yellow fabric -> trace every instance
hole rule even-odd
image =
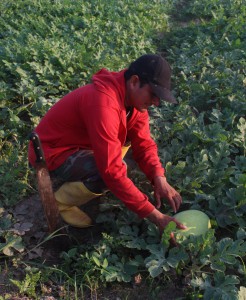
[[[81,182],[65,182],[55,193],[55,197],[58,202],[64,204],[71,206],[79,206],[86,203],[92,199],[100,196],[102,194],[96,194],[87,189],[85,185]]]
[[[61,204],[58,202],[57,201],[59,211],[61,216],[65,222],[72,226],[80,228],[83,228],[91,226],[92,222],[91,218],[85,213],[76,206],[68,206]]]
[[[126,154],[130,147],[130,145],[128,146],[123,146],[122,149],[122,160],[124,158]]]
[[[82,182],[67,182],[62,185],[55,194],[55,198],[56,198],[59,211],[61,216],[65,222],[72,226],[82,228],[86,227],[91,226],[92,222],[91,218],[85,213],[77,207],[88,202],[88,201],[101,195],[102,194],[96,194],[88,190]]]
[[[94,193],[87,189],[85,185],[81,182],[65,182],[55,193],[55,197],[57,201],[58,208],[61,216],[65,222],[72,226],[82,228],[86,227],[91,226],[92,222],[91,218],[85,213],[77,207],[86,203],[94,198],[101,196],[103,194],[98,194]],[[122,160],[130,147],[130,146],[122,146]]]

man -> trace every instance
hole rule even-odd
[[[46,160],[51,176],[64,182],[55,193],[58,206],[61,216],[68,224],[78,227],[85,227],[91,225],[91,218],[77,207],[109,190],[123,202],[127,208],[133,211],[141,218],[147,218],[157,226],[161,232],[170,221],[174,221],[181,230],[187,228],[173,218],[160,212],[161,198],[166,198],[175,213],[179,209],[182,199],[179,194],[167,181],[157,153],[157,147],[150,135],[148,109],[151,105],[159,106],[161,100],[176,103],[176,101],[170,91],[171,69],[165,59],[158,55],[146,54],[131,63],[128,69],[117,72],[111,72],[105,69],[101,70],[92,77],[92,83],[79,88],[66,95],[49,110],[35,129],[41,140]],[[127,175],[127,169],[123,158],[129,146],[131,146],[133,157],[143,172],[153,185],[156,202],[155,206],[150,202],[147,196],[138,189]],[[29,149],[29,161],[34,166],[35,156],[31,143]]]

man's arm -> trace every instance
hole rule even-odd
[[[129,133],[133,145],[133,149],[135,156],[136,160],[143,171],[154,186],[154,194],[156,201],[156,207],[147,217],[150,221],[157,225],[161,233],[170,221],[174,221],[181,230],[187,228],[173,218],[167,215],[163,214],[158,210],[161,206],[161,199],[163,198],[167,200],[169,204],[172,208],[175,213],[177,212],[182,202],[182,199],[179,193],[168,183],[166,178],[164,174],[164,170],[159,159],[157,151],[157,147],[155,143],[152,139],[150,135],[149,125],[149,121],[147,113],[139,115],[139,118],[135,125],[132,127]]]
[[[152,138],[150,133],[149,122],[149,117],[147,112],[143,113],[137,113],[135,120],[131,123],[130,121],[127,137],[131,142],[133,157],[135,161],[136,161],[140,168],[149,180],[153,183],[153,179],[157,176],[164,176],[164,169],[162,165],[158,156],[158,151],[157,146],[155,142]]]

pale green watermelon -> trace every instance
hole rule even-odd
[[[204,234],[211,226],[210,220],[208,216],[204,213],[200,211],[196,210],[187,210],[176,214],[174,217],[175,219],[184,225],[188,227],[187,229],[183,230],[178,230],[178,233],[184,235],[182,236],[196,235],[196,236]]]

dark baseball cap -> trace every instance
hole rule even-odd
[[[162,56],[154,54],[145,54],[140,57],[130,64],[128,70],[130,74],[138,75],[139,78],[150,85],[155,95],[162,100],[172,103],[178,103],[174,97],[171,92],[171,69],[168,63]]]

